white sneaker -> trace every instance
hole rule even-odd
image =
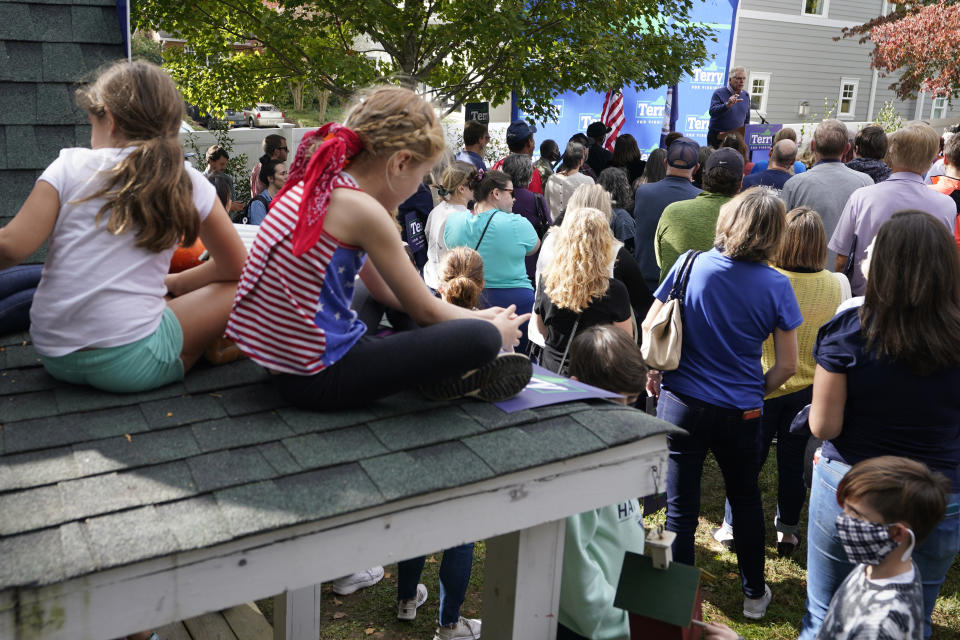
[[[332,582],[332,590],[339,595],[348,595],[353,593],[360,589],[374,585],[384,578],[384,570],[382,566],[378,566],[339,578]]]
[[[428,593],[427,588],[422,584],[418,584],[416,596],[414,599],[402,599],[398,600],[397,613],[398,620],[413,621],[416,617],[416,610],[427,601]]]
[[[768,585],[765,585],[765,591],[763,596],[759,598],[744,598],[743,615],[749,619],[758,620],[763,618],[770,603],[772,598],[772,593]]]
[[[722,526],[711,530],[712,537],[725,548],[730,551],[735,552],[735,547],[732,527],[725,522],[721,525]]]
[[[441,626],[437,630],[433,640],[479,640],[481,628],[481,621],[477,619],[468,619],[461,616],[455,625]]]

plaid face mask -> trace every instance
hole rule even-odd
[[[897,547],[898,543],[891,539],[889,531],[889,525],[875,523],[854,518],[842,513],[836,517],[836,528],[843,547],[850,561],[856,564],[878,565],[892,551]]]

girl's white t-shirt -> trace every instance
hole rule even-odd
[[[439,284],[439,275],[440,264],[446,254],[449,250],[444,241],[444,229],[446,221],[453,212],[468,210],[465,206],[442,201],[432,210],[428,216],[425,228],[428,246],[427,251],[427,259],[423,269],[423,276],[425,283],[431,288],[437,291]]]
[[[95,216],[106,201],[103,197],[77,202],[101,189],[105,175],[135,148],[127,147],[98,149],[70,148],[61,150],[59,157],[37,178],[53,186],[59,194],[60,208],[50,241],[40,283],[32,303],[30,332],[35,348],[41,355],[58,357],[86,348],[99,348],[126,345],[152,334],[160,324],[165,306],[165,280],[176,245],[157,253],[135,246],[135,231],[114,235],[106,230],[108,211],[96,225]],[[202,222],[208,216],[216,196],[216,188],[200,173],[187,165],[193,188],[193,203]]]

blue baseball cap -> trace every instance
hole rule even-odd
[[[514,144],[525,140],[537,131],[536,127],[521,119],[513,121],[507,129],[506,136],[506,140],[508,145]]]

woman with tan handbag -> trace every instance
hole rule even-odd
[[[758,480],[760,465],[760,418],[764,395],[780,386],[796,372],[798,355],[796,329],[803,321],[789,280],[766,264],[778,251],[785,223],[783,202],[770,190],[756,187],[739,195],[721,207],[713,249],[696,255],[682,254],[655,294],[656,299],[643,323],[644,342],[648,342],[654,321],[670,295],[676,295],[682,321],[681,352],[677,369],[663,373],[662,386],[652,379],[649,390],[659,396],[657,416],[685,429],[686,434],[668,436],[669,458],[667,477],[667,529],[677,534],[672,553],[676,561],[694,565],[694,537],[699,518],[701,470],[708,451],[712,451],[721,469],[733,513],[734,535],[744,596],[744,616],[753,619],[763,618],[772,595],[764,580],[764,522]],[[765,375],[761,366],[762,343],[772,333],[774,337],[775,362]],[[676,290],[673,285],[679,271],[683,271]]]

